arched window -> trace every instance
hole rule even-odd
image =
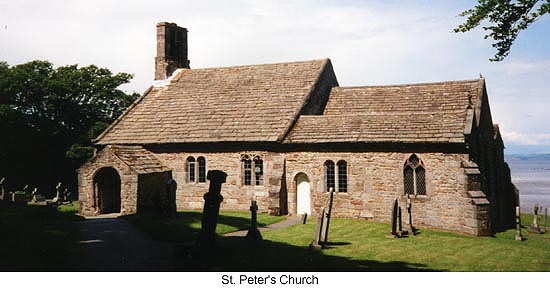
[[[405,163],[403,172],[404,180],[404,193],[410,195],[426,195],[425,176],[425,170],[422,161],[413,153]]]
[[[201,156],[197,158],[198,166],[198,182],[206,182],[206,162],[205,158]]]
[[[335,166],[333,161],[329,160],[327,160],[324,165],[325,167],[326,186],[326,190],[327,192],[330,191],[330,188],[335,189]]]
[[[255,181],[255,185],[263,185],[263,161],[260,157],[256,156],[254,159],[254,169]]]
[[[347,165],[346,161],[342,160],[341,160],[337,162],[338,170],[338,192],[347,192]]]
[[[196,168],[195,158],[190,156],[187,159],[186,163],[187,173],[187,182],[191,183],[194,182],[195,182],[196,178],[196,172],[195,174]]]

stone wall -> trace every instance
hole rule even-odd
[[[309,179],[311,188],[311,203],[313,215],[326,204],[328,193],[326,194],[324,162],[331,159],[335,164],[340,160],[346,161],[348,166],[348,192],[335,193],[333,214],[338,217],[366,218],[384,222],[390,222],[390,213],[393,199],[397,197],[404,212],[406,200],[403,185],[403,165],[412,153],[368,152],[290,152],[283,153],[252,151],[239,152],[207,153],[156,153],[157,157],[172,169],[173,178],[178,182],[177,199],[177,209],[202,209],[204,201],[202,197],[208,190],[208,183],[187,183],[186,160],[190,155],[196,159],[201,156],[206,157],[206,170],[222,170],[228,174],[227,182],[222,185],[222,193],[224,200],[221,205],[222,210],[249,210],[250,199],[256,199],[261,212],[278,213],[282,205],[279,200],[281,190],[287,192],[289,214],[296,214],[296,176],[300,173],[306,174]],[[424,164],[426,172],[426,185],[427,195],[412,196],[413,223],[420,227],[428,227],[477,235],[485,234],[482,227],[486,221],[488,216],[485,206],[476,206],[468,192],[468,178],[462,165],[468,158],[468,154],[430,153],[416,153]],[[241,159],[241,154],[260,155],[264,161],[264,186],[244,186],[242,180],[243,175]],[[282,172],[287,171],[284,178]]]
[[[137,207],[138,175],[108,149],[104,149],[78,169],[79,197],[79,214],[86,216],[90,216],[99,215],[99,211],[94,202],[94,196],[96,192],[94,190],[94,177],[101,168],[110,167],[114,168],[119,174],[121,181],[121,208],[120,212],[122,215],[129,214],[133,214],[137,212]]]
[[[166,185],[167,181],[171,178],[171,172],[159,172],[157,173],[152,173],[139,175],[138,188],[138,212],[151,212],[155,210],[156,205],[158,205],[161,203],[154,203],[154,199],[160,199],[165,196],[159,193],[166,193]]]
[[[250,206],[250,200],[257,199],[260,212],[269,212],[277,214],[279,207],[279,195],[281,179],[283,172],[283,157],[277,153],[261,151],[243,151],[241,152],[207,153],[199,153],[195,152],[189,153],[184,152],[174,153],[156,153],[156,155],[164,164],[172,169],[172,176],[176,180],[177,184],[176,202],[178,210],[185,209],[202,209],[204,204],[203,196],[208,190],[209,182],[200,183],[196,181],[190,184],[187,178],[186,160],[190,155],[196,159],[201,156],[206,158],[206,171],[211,170],[221,170],[228,174],[226,182],[222,186],[222,195],[225,199],[221,204],[221,209],[228,210],[248,210]],[[241,158],[243,154],[253,156],[259,155],[263,160],[263,165],[264,185],[243,185],[243,174]]]

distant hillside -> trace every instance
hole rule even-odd
[[[512,160],[513,161],[546,161],[546,160],[550,161],[550,154],[512,154],[508,155],[505,155],[505,160],[508,161]]]

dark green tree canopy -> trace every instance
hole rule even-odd
[[[128,82],[133,76],[126,73],[113,74],[107,68],[100,68],[93,65],[82,67],[72,65],[55,68],[48,61],[32,61],[27,63],[10,67],[6,62],[0,62],[0,132],[2,136],[0,142],[0,177],[5,176],[12,186],[20,186],[27,184],[37,186],[49,186],[61,180],[67,183],[76,183],[73,171],[92,155],[93,151],[91,141],[122,113],[136,98],[138,94],[127,94],[117,87]]]
[[[491,45],[498,50],[494,57],[489,60],[494,61],[502,61],[509,53],[512,45],[520,32],[526,29],[534,22],[544,15],[550,13],[550,0],[518,0],[514,1],[508,0],[479,0],[477,5],[473,8],[465,11],[458,15],[467,18],[465,22],[453,30],[456,32],[467,32],[481,25],[484,20],[488,21],[490,25],[482,26],[487,33],[484,38],[491,38],[496,42]]]

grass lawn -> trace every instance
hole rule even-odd
[[[202,211],[179,211],[175,217],[171,218],[159,218],[149,214],[123,216],[123,218],[129,221],[148,234],[151,238],[159,241],[180,242],[195,241],[201,229],[201,225]],[[217,234],[223,234],[241,230],[245,230],[249,228],[250,222],[250,212],[240,211],[221,211],[218,220],[216,231]],[[262,213],[258,213],[258,225],[261,227],[283,220],[285,217],[276,216],[272,216]]]
[[[65,270],[70,251],[77,239],[78,231],[74,221],[80,221],[80,217],[75,215],[78,209],[78,201],[70,204],[57,207],[37,206],[0,206],[0,271],[56,271]]]
[[[199,265],[182,265],[179,269],[186,270],[251,271],[435,271],[550,271],[550,233],[539,235],[527,233],[525,227],[522,233],[528,240],[520,242],[514,240],[515,230],[510,230],[497,234],[493,237],[475,237],[439,231],[421,229],[419,235],[398,239],[391,239],[386,237],[390,228],[388,224],[379,223],[356,219],[332,219],[329,236],[331,248],[318,251],[307,248],[314,235],[315,223],[312,221],[305,225],[297,225],[279,230],[263,231],[264,241],[258,245],[251,245],[239,237],[224,237],[218,242],[220,247],[215,253],[200,258],[196,256],[194,260],[201,259]],[[532,216],[524,214],[524,226],[529,227]]]

